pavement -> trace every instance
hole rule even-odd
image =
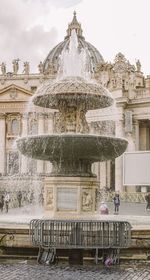
[[[117,215],[114,214],[114,207],[113,203],[109,202],[111,203],[107,203],[109,210],[109,215],[102,215],[99,213],[97,213],[93,215],[75,216],[75,215],[68,217],[70,218],[79,219],[83,218],[87,219],[116,220],[122,221],[127,221],[131,224],[132,228],[139,229],[150,229],[150,210],[146,210],[146,203],[132,203],[122,202],[119,210],[119,214]],[[2,212],[4,213],[0,213],[0,226],[3,227],[14,227],[24,228],[28,227],[29,224],[32,219],[43,219],[44,217],[44,212],[42,208],[41,207],[33,206],[27,206],[25,207],[17,208],[13,209],[9,209],[8,213]]]
[[[45,265],[37,265],[37,263],[26,260],[18,260],[8,259],[6,260],[0,259],[0,280],[61,280],[129,280],[150,280],[150,261],[139,262],[132,261],[134,262],[120,264],[119,266],[113,266],[109,268],[103,267],[101,263],[96,266],[94,264],[90,265],[84,264],[82,267],[78,266],[68,266],[68,264],[62,264],[49,266]],[[114,215],[114,208],[113,203],[107,203],[109,208],[109,215],[101,215],[98,213],[92,216],[85,216],[85,218],[90,218],[105,220],[120,220],[129,221],[133,228],[146,229],[150,229],[150,211],[145,210],[147,204],[143,203],[123,203],[122,201],[119,211],[119,215]],[[10,209],[8,213],[0,213],[0,227],[9,227],[28,228],[30,220],[35,219],[43,218],[44,213],[42,208],[31,206],[29,207],[23,207],[16,209]]]
[[[9,264],[1,263],[0,266],[0,279],[3,280],[61,280],[119,280],[150,280],[150,268],[148,263],[143,265],[135,264],[128,264],[123,266],[113,266],[109,268],[105,268],[99,265],[95,266],[91,265],[79,267],[81,266],[72,266],[58,265],[48,266],[44,265],[30,264],[26,261],[20,261],[17,263],[13,263]]]

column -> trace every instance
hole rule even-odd
[[[22,117],[22,137],[25,136],[29,135],[28,134],[28,114],[23,114]],[[21,173],[27,173],[28,170],[27,169],[28,158],[23,155],[21,155]]]
[[[0,153],[1,157],[0,162],[0,172],[1,174],[5,174],[6,158],[6,141],[5,143],[6,136],[5,138],[6,134],[6,127],[5,118],[5,114],[0,114]]]
[[[106,173],[107,169],[106,168],[106,162],[101,162],[100,165],[100,188],[105,188],[107,184],[106,175],[107,177]]]
[[[137,119],[135,122],[135,148],[137,152],[139,149],[139,122]]]
[[[106,185],[109,189],[111,186],[110,184],[111,180],[111,166],[110,161],[107,161],[106,164]]]
[[[53,128],[54,124],[53,115],[54,114],[50,113],[48,115],[48,134],[52,134],[53,132]]]
[[[123,191],[123,156],[119,156],[119,157],[115,159],[115,190],[121,192]],[[116,137],[123,137],[123,122],[122,120],[118,120],[116,123]]]
[[[44,130],[44,115],[43,113],[39,113],[38,116],[38,135],[43,135],[45,131]],[[43,161],[41,160],[37,160],[37,173],[42,174],[43,172]]]

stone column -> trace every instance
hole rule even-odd
[[[0,162],[0,172],[1,174],[5,174],[6,170],[6,141],[5,143],[6,139],[5,141],[6,131],[5,115],[6,114],[0,114],[0,134],[1,138],[0,143],[0,153],[1,157]]]
[[[44,132],[44,114],[40,113],[38,116],[38,135],[40,135],[44,134],[45,130]],[[42,172],[43,174],[43,161],[41,160],[37,160],[37,173],[41,174]]]
[[[140,130],[140,150],[147,150],[147,128],[145,127],[141,127]]]
[[[111,180],[111,167],[110,160],[106,162],[106,185],[109,189],[111,186],[110,184]]]
[[[135,148],[138,152],[139,148],[139,122],[137,119],[135,122]]]
[[[107,181],[106,176],[107,178],[107,172],[106,174],[107,171],[106,166],[106,162],[101,162],[100,165],[100,187],[101,189],[105,187],[106,187]]]
[[[23,114],[22,117],[22,137],[25,136],[29,135],[28,134],[28,114]],[[23,155],[21,155],[21,173],[27,173],[28,169],[27,171],[27,166],[28,158]]]
[[[54,114],[50,113],[48,115],[48,134],[52,134],[53,132],[53,128],[54,124],[53,115]]]
[[[115,159],[115,190],[121,192],[123,191],[123,156],[119,156],[119,157]],[[116,137],[121,137],[125,136],[123,134],[123,122],[122,120],[118,120],[116,123]]]

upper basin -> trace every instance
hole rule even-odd
[[[70,134],[55,134],[51,135],[43,135],[24,137],[17,139],[17,146],[21,153],[29,157],[36,159],[45,160],[53,162],[53,161],[66,160],[87,160],[91,162],[96,162],[101,161],[110,160],[119,156],[126,150],[128,143],[126,139],[120,138],[109,137],[97,135],[92,135]]]
[[[63,101],[67,99],[68,105],[78,107],[82,102],[86,110],[91,110],[95,109],[104,108],[112,105],[114,101],[110,94],[108,90],[101,85],[93,81],[88,81],[80,77],[67,77],[67,78],[52,82],[48,82],[42,85],[37,91],[32,100],[35,105],[42,107],[55,109],[59,109]]]

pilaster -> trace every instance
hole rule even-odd
[[[1,157],[0,162],[0,172],[1,174],[5,174],[6,158],[6,125],[5,114],[0,114],[0,138],[1,136],[0,141],[0,153]]]
[[[25,136],[27,136],[28,132],[28,114],[23,114],[22,117],[22,137]],[[27,173],[27,161],[28,161],[27,157],[26,157],[23,155],[21,155],[21,173]]]

